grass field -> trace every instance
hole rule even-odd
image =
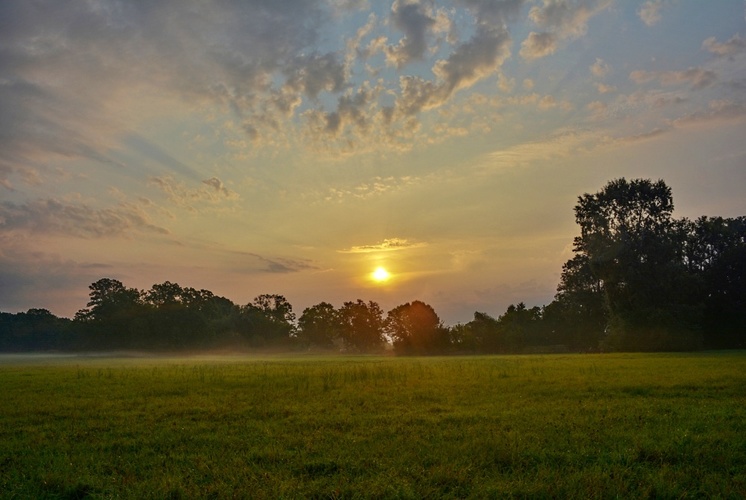
[[[743,498],[746,494],[746,352],[725,353],[565,355],[427,358],[323,357],[90,359],[73,357],[55,360],[6,358],[0,366],[0,494],[4,498],[366,498],[520,497],[675,498],[702,497]]]

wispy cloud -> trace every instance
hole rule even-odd
[[[709,103],[708,109],[695,112],[673,120],[673,125],[678,126],[684,126],[700,124],[716,124],[740,122],[746,121],[746,103],[727,100],[714,100]]]
[[[702,44],[702,47],[711,53],[721,56],[732,56],[739,53],[746,52],[746,39],[741,38],[739,34],[736,34],[724,43],[717,42],[716,37],[711,37],[704,40]]]
[[[96,208],[83,202],[49,198],[22,203],[0,202],[0,232],[21,231],[72,236],[83,238],[99,238],[130,235],[134,232],[150,232],[164,235],[169,234],[168,230],[152,222],[148,214],[139,206],[129,203],[121,203],[112,207]]]
[[[340,253],[360,253],[383,252],[406,250],[426,246],[426,243],[422,242],[415,242],[400,238],[392,238],[390,239],[385,239],[377,244],[354,246],[348,249],[339,250]]]
[[[680,71],[650,71],[640,70],[632,71],[629,76],[632,81],[639,84],[657,80],[663,85],[676,85],[687,84],[694,90],[699,90],[712,85],[717,81],[717,75],[714,71],[696,67],[692,67],[688,69]]]
[[[177,180],[170,176],[163,176],[161,177],[151,177],[148,181],[149,184],[156,187],[165,194],[171,202],[178,206],[192,211],[196,211],[198,207],[206,203],[212,205],[216,205],[225,201],[236,201],[240,198],[236,192],[227,188],[219,178],[215,177],[207,179],[201,181],[199,186],[194,188],[187,187],[186,183]]]
[[[405,189],[409,186],[417,183],[418,179],[410,176],[398,177],[391,176],[385,177],[376,176],[372,179],[349,186],[338,186],[328,188],[322,195],[325,202],[342,202],[351,199],[357,199],[364,200]]]
[[[663,0],[647,0],[637,11],[639,17],[643,22],[643,23],[649,27],[656,25],[661,19],[661,11],[663,7]]]
[[[196,170],[177,159],[157,145],[138,134],[132,133],[122,139],[123,145],[128,146],[144,157],[167,169],[170,174],[188,178],[194,180],[199,180],[199,175]]]

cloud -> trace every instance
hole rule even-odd
[[[738,33],[725,42],[721,43],[717,42],[715,37],[710,37],[703,41],[702,47],[710,52],[719,56],[732,56],[742,52],[746,51],[746,40],[742,38]]]
[[[355,184],[351,186],[339,187],[331,187],[320,195],[325,202],[340,202],[351,198],[364,200],[403,189],[418,182],[417,178],[407,176],[403,177],[383,177],[377,176],[368,181]]]
[[[456,0],[456,3],[462,4],[471,10],[478,23],[492,26],[505,24],[515,18],[520,13],[522,6],[528,1],[524,0],[504,0],[499,2],[492,0]]]
[[[154,144],[138,134],[132,133],[122,139],[123,144],[132,148],[141,155],[167,168],[169,172],[177,174],[195,180],[199,180],[199,175],[196,170],[175,158],[170,154],[155,144]]]
[[[3,172],[34,167],[55,156],[112,162],[105,152],[117,148],[117,141],[131,132],[129,120],[143,113],[162,114],[166,105],[170,114],[198,109],[206,103],[226,106],[258,133],[266,132],[267,105],[276,98],[272,91],[285,85],[297,94],[314,99],[321,91],[341,91],[346,77],[335,55],[309,53],[308,49],[317,38],[327,4],[297,0],[278,2],[235,2],[209,5],[196,1],[168,1],[152,3],[83,2],[67,5],[52,1],[30,2],[11,0],[3,3],[2,50],[0,57],[0,108],[5,116],[0,127],[0,164]],[[252,120],[255,113],[260,116],[256,125]],[[151,148],[143,153],[161,153]]]
[[[306,259],[295,259],[280,257],[266,257],[255,253],[245,252],[237,252],[236,254],[242,257],[248,257],[252,260],[258,260],[262,266],[258,271],[272,273],[283,274],[299,272],[307,270],[315,270],[319,268]]]
[[[210,186],[219,197],[233,199],[237,198],[238,194],[226,188],[222,181],[216,177],[212,177],[212,178],[200,181],[205,185]]]
[[[117,272],[106,264],[81,262],[29,248],[12,236],[0,234],[0,284],[0,310],[7,312],[23,311],[40,307],[49,308],[54,315],[72,317],[75,312],[85,306],[87,299],[88,285],[104,275],[110,275]]]
[[[479,25],[476,33],[470,40],[457,46],[447,59],[438,60],[432,68],[437,80],[426,80],[417,76],[405,76],[400,78],[400,95],[396,102],[396,109],[402,116],[411,116],[424,111],[440,107],[448,101],[455,92],[469,87],[497,71],[510,54],[509,48],[511,41],[508,32],[501,28],[485,27]]]
[[[586,105],[586,109],[591,112],[591,120],[598,120],[602,119],[606,117],[608,112],[608,105],[600,101],[592,101]]]
[[[509,21],[517,20],[525,0],[456,0],[445,8],[431,1],[394,0],[385,19],[372,13],[346,42],[326,35],[330,23],[353,22],[370,3],[358,0],[223,2],[209,5],[196,0],[166,0],[157,3],[81,2],[66,7],[50,0],[33,3],[11,0],[3,3],[1,60],[0,105],[5,117],[0,127],[0,189],[13,189],[17,178],[30,179],[52,161],[84,159],[119,167],[130,174],[137,163],[116,161],[134,154],[146,164],[196,182],[210,176],[166,146],[157,133],[145,133],[140,125],[171,117],[190,123],[198,120],[240,132],[242,154],[294,145],[344,154],[376,148],[408,149],[412,131],[420,126],[410,118],[445,105],[458,92],[496,74],[510,54]],[[415,61],[430,65],[432,75],[419,71],[389,81],[369,79],[373,73],[386,71],[372,60],[377,54],[401,71]],[[395,42],[389,42],[387,28],[403,35]],[[379,128],[371,135],[371,124]]]
[[[542,6],[533,6],[529,11],[529,19],[542,30],[538,32],[532,31],[522,44],[520,54],[525,59],[529,60],[541,58],[554,53],[557,49],[558,42],[565,39],[576,39],[587,34],[587,25],[590,19],[610,6],[612,0],[544,0]]]
[[[235,192],[227,188],[219,178],[214,177],[200,181],[201,186],[191,189],[183,182],[177,180],[170,176],[155,176],[148,179],[148,184],[156,187],[161,191],[166,194],[169,200],[176,205],[191,211],[196,211],[198,206],[205,204],[217,205],[225,201],[235,201],[239,199],[239,195]]]
[[[741,122],[746,120],[746,104],[727,100],[712,100],[709,104],[707,109],[695,112],[672,121],[674,126],[682,126],[713,123],[719,124],[724,123]]]
[[[636,83],[640,84],[655,80],[657,80],[663,85],[672,85],[689,84],[692,90],[699,90],[711,86],[717,81],[717,76],[714,71],[693,67],[686,70],[680,71],[649,71],[639,70],[631,72],[629,78]]]
[[[339,61],[335,54],[328,53],[321,55],[301,56],[292,61],[284,71],[286,78],[286,87],[314,99],[323,91],[334,93],[340,92],[346,85],[345,65]]]
[[[514,88],[516,83],[515,78],[510,78],[506,77],[502,72],[498,76],[498,88],[503,92],[507,93],[511,93]]]
[[[662,0],[648,0],[640,7],[637,13],[640,19],[649,27],[651,27],[658,23],[661,19],[660,11],[663,7],[663,3]]]
[[[619,143],[623,143],[627,144],[650,140],[657,138],[669,132],[671,128],[654,128],[652,130],[638,134],[618,138],[613,142]]]
[[[597,144],[600,138],[600,132],[577,130],[579,131],[565,131],[551,136],[545,139],[523,143],[490,153],[484,157],[481,166],[489,171],[496,169],[516,168],[525,166],[540,160],[551,160],[573,156],[587,150]]]
[[[617,88],[614,86],[601,83],[596,83],[596,88],[599,94],[604,94],[611,93],[617,91]]]
[[[369,4],[368,0],[326,0],[334,8],[344,11],[365,10],[369,9]]]
[[[395,0],[391,9],[391,20],[394,26],[403,32],[404,36],[397,45],[386,46],[386,58],[388,63],[400,69],[412,61],[422,59],[428,47],[426,37],[428,32],[436,25],[436,21],[428,7],[424,4],[417,1],[407,0]]]
[[[612,68],[604,60],[600,58],[596,58],[595,63],[589,67],[591,74],[595,77],[601,79],[608,75]]]
[[[87,159],[113,166],[122,166],[105,154],[104,149],[114,143],[102,139],[109,127],[90,107],[82,93],[61,96],[41,82],[34,82],[19,74],[14,74],[16,65],[32,65],[31,61],[16,61],[15,58],[26,59],[20,55],[13,54],[11,49],[5,49],[6,58],[0,57],[0,74],[12,75],[0,79],[0,107],[3,111],[3,118],[0,122],[0,181],[8,188],[11,175],[18,174],[25,183],[37,177],[35,173],[44,168],[51,159]],[[95,100],[95,94],[89,97]]]
[[[115,206],[106,208],[95,208],[85,203],[49,198],[36,200],[24,203],[0,202],[0,232],[21,231],[72,236],[80,238],[101,238],[127,235],[136,232],[148,232],[164,235],[169,234],[168,230],[151,222],[147,213],[139,206],[129,203],[121,203]]]
[[[326,111],[322,109],[312,109],[303,114],[307,126],[306,133],[318,142],[322,142],[330,136],[335,137],[348,133],[347,138],[354,137],[357,133],[366,134],[373,112],[370,108],[381,92],[381,88],[370,88],[362,85],[357,91],[350,90],[338,97],[335,111]]]
[[[551,109],[558,108],[565,110],[571,110],[573,106],[569,101],[558,101],[554,96],[548,95],[542,95],[535,93],[525,95],[512,97],[506,100],[506,103],[514,105],[535,105],[540,111],[546,111]]]
[[[470,87],[478,81],[494,73],[510,55],[509,47],[511,42],[509,34],[506,30],[501,28],[485,27],[480,25],[472,39],[456,47],[448,58],[437,62],[433,70],[437,77],[441,80],[448,95],[455,91]]]
[[[520,54],[524,59],[531,60],[541,58],[551,54],[555,52],[557,48],[557,37],[551,33],[543,33],[531,32],[521,45]]]
[[[348,249],[339,250],[340,253],[360,253],[383,252],[406,250],[426,246],[426,243],[422,242],[412,242],[406,239],[398,238],[392,238],[390,239],[385,239],[379,243],[371,245],[354,246]]]

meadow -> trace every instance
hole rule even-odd
[[[0,358],[0,498],[442,498],[487,497],[680,498],[703,497],[738,498],[746,497],[746,352],[723,353],[542,355],[426,358],[311,356],[239,356],[175,358]]]

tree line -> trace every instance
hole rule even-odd
[[[71,319],[59,318],[44,309],[33,309],[21,314],[0,313],[0,351],[61,350],[190,350],[223,348],[322,349],[351,352],[380,352],[389,347],[399,354],[493,353],[606,350],[611,351],[651,351],[746,348],[746,218],[701,217],[695,220],[673,218],[672,190],[661,180],[638,179],[629,181],[622,178],[609,182],[599,193],[580,195],[574,214],[581,233],[573,241],[574,256],[564,264],[554,300],[548,306],[527,308],[523,303],[511,305],[497,318],[478,311],[468,323],[445,326],[431,306],[419,300],[397,306],[385,314],[375,301],[352,300],[337,308],[325,301],[305,309],[298,318],[284,295],[262,294],[246,305],[238,305],[207,290],[198,290],[167,281],[145,290],[129,288],[116,279],[103,278],[90,285],[89,303]]]

